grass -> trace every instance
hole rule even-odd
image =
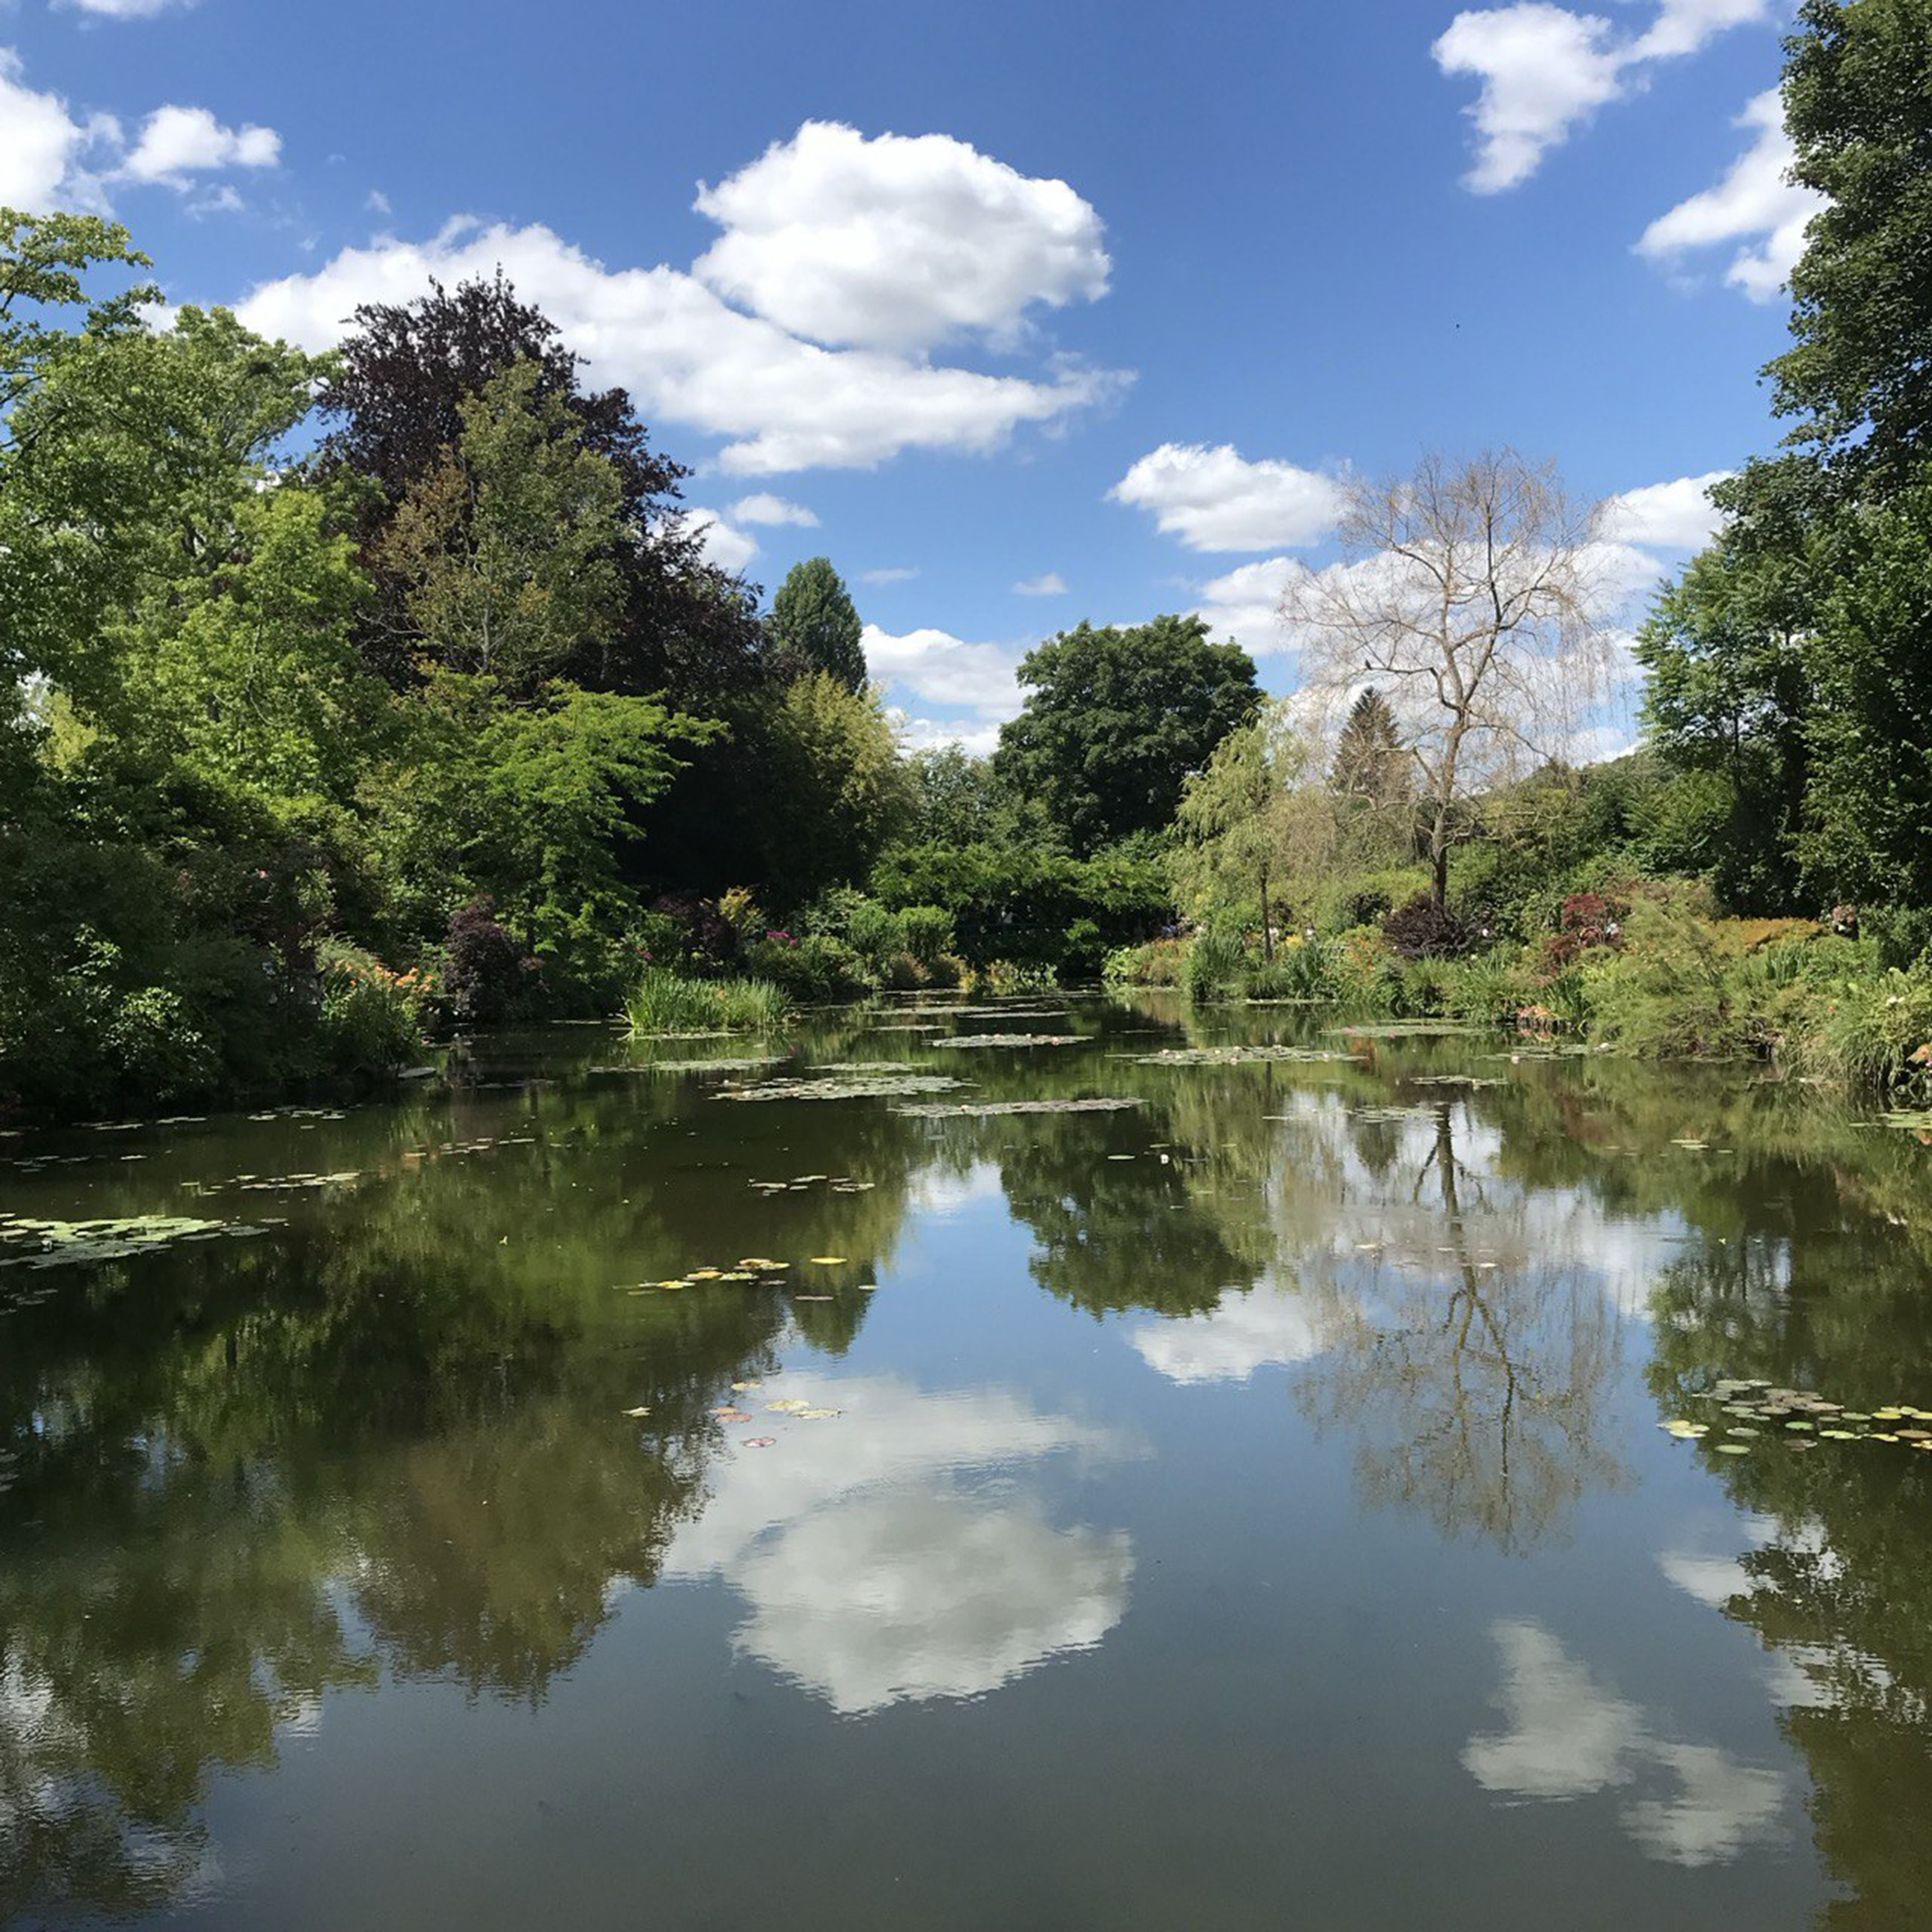
[[[625,1002],[630,1036],[636,1038],[684,1033],[761,1031],[779,1027],[791,1016],[791,1004],[784,991],[771,981],[753,978],[687,979],[666,968],[652,968],[637,982]]]

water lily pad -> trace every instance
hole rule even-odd
[[[1031,1100],[979,1103],[936,1103],[896,1108],[895,1112],[911,1118],[986,1118],[1015,1116],[1111,1112],[1139,1108],[1146,1103],[1136,1098],[1090,1098],[1075,1099]]]

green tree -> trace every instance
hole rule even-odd
[[[764,842],[773,870],[770,886],[777,903],[798,904],[827,885],[862,877],[886,843],[906,822],[913,802],[896,736],[875,690],[851,686],[833,672],[811,670],[766,700],[752,723],[762,755]]]
[[[862,623],[845,583],[827,558],[815,557],[794,565],[775,597],[768,625],[774,636],[810,668],[832,675],[855,693],[864,686],[868,674],[862,645]]]
[[[610,638],[622,622],[622,584],[617,561],[624,543],[622,480],[613,463],[589,447],[565,398],[542,387],[540,364],[515,363],[460,404],[461,436],[406,496],[378,550],[379,568],[403,587],[402,602],[418,657],[448,669],[496,678],[512,697],[527,698],[577,654]]]
[[[1932,230],[1932,7],[1925,0],[1804,0],[1799,32],[1790,42],[1783,90],[1787,126],[1794,146],[1791,178],[1823,197],[1792,276],[1794,347],[1770,366],[1777,412],[1797,420],[1790,440],[1828,468],[1841,470],[1862,495],[1913,487],[1932,436],[1932,267],[1924,239]]]
[[[1260,702],[1252,660],[1237,645],[1211,643],[1206,624],[1197,618],[1165,616],[1128,629],[1081,625],[1040,645],[1022,661],[1018,677],[1029,693],[1022,714],[1003,728],[994,766],[1002,781],[1017,795],[1038,798],[1076,851],[1088,853],[1137,833],[1159,833],[1172,821],[1188,775],[1204,768],[1224,737],[1253,717]]]
[[[1198,919],[1224,906],[1256,911],[1265,959],[1274,958],[1274,912],[1281,874],[1292,865],[1296,818],[1292,793],[1308,763],[1306,748],[1289,727],[1279,705],[1270,705],[1224,738],[1202,771],[1188,777],[1177,815],[1172,865],[1179,900]]]
[[[1812,776],[1799,847],[1806,877],[1824,901],[1862,900],[1932,906],[1932,480],[1858,515],[1818,607],[1807,651],[1815,698],[1806,719],[1806,746]]]

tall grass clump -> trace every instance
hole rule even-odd
[[[635,984],[625,1004],[629,1034],[634,1038],[680,1033],[770,1031],[783,1025],[791,1014],[791,1002],[784,990],[771,981],[753,978],[688,979],[667,969],[651,968]]]

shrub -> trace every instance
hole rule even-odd
[[[1250,998],[1292,1000],[1314,1002],[1332,1001],[1341,994],[1344,984],[1338,945],[1335,942],[1292,937],[1278,947],[1274,959],[1256,967],[1247,976],[1245,991]]]
[[[1628,902],[1594,891],[1570,894],[1563,902],[1559,915],[1557,932],[1545,941],[1543,955],[1543,971],[1552,975],[1569,968],[1587,951],[1607,947],[1621,948],[1623,923],[1629,915]]]
[[[1867,909],[1863,914],[1862,930],[1875,946],[1880,964],[1889,969],[1905,970],[1932,957],[1932,908],[1890,907]]]
[[[1191,1000],[1203,1002],[1229,997],[1245,978],[1247,962],[1245,944],[1240,934],[1229,927],[1214,925],[1197,933],[1183,967],[1183,983]]]
[[[169,988],[150,986],[126,993],[118,1000],[101,1036],[101,1048],[125,1089],[158,1100],[206,1092],[217,1084],[221,1071],[219,1057],[205,1033],[193,1022],[188,1006],[179,993]]]
[[[1446,964],[1443,985],[1444,1012],[1457,1020],[1486,1024],[1514,1024],[1525,1009],[1544,1004],[1543,983],[1523,964],[1513,949],[1498,948],[1490,952]]]
[[[1634,906],[1626,928],[1624,951],[1598,955],[1584,968],[1584,995],[1593,1027],[1604,1039],[1636,1054],[1651,1056],[1719,1055],[1741,1051],[1754,1044],[1753,1030],[1740,1005],[1712,927],[1680,897],[1654,900]]]
[[[980,968],[967,968],[963,982],[972,991],[1000,995],[1055,991],[1058,982],[1051,968],[1034,963],[995,959]]]
[[[1814,1033],[1798,1042],[1797,1056],[1806,1066],[1854,1087],[1880,1092],[1906,1080],[1923,1077],[1932,1060],[1932,968],[1921,965],[1907,973],[1894,969],[1870,979],[1851,982],[1826,1001]]]
[[[813,932],[797,939],[787,932],[774,929],[748,950],[745,963],[753,973],[778,985],[795,1000],[823,1001],[851,997],[866,990],[869,984],[862,960],[847,942],[824,932]]]
[[[1427,889],[1428,876],[1425,868],[1413,867],[1373,873],[1339,881],[1329,885],[1315,902],[1313,921],[1319,933],[1338,937],[1360,927],[1379,926],[1395,908]]]
[[[1452,958],[1469,950],[1472,934],[1455,907],[1438,902],[1430,893],[1419,893],[1388,914],[1382,927],[1385,937],[1398,955],[1410,961]]]
[[[494,901],[487,896],[476,899],[452,917],[443,945],[441,975],[443,995],[454,1019],[466,1024],[495,1024],[527,1011],[536,996],[541,968],[531,950],[496,919]]]
[[[422,974],[393,974],[370,954],[339,941],[328,941],[320,950],[321,995],[317,1023],[316,1054],[318,1072],[367,1081],[390,1076],[420,1058],[425,1049],[420,1022],[427,980]]]
[[[684,1032],[765,1031],[780,1026],[790,1016],[790,1000],[784,990],[769,980],[750,978],[689,979],[663,967],[648,970],[631,991],[625,1007],[632,1038]]]
[[[1177,987],[1182,985],[1189,943],[1175,937],[1148,941],[1143,945],[1118,948],[1107,955],[1103,968],[1103,982],[1111,986]]]

